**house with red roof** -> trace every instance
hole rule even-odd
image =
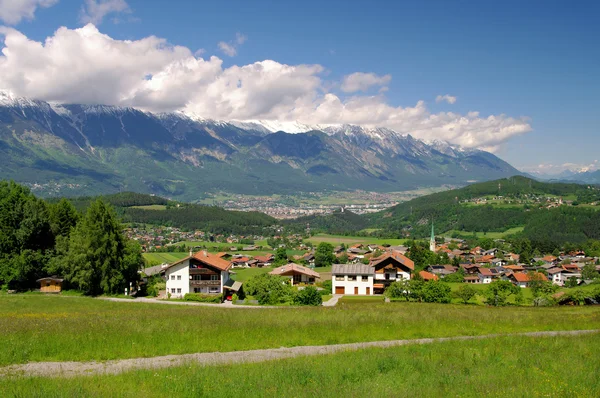
[[[301,283],[310,284],[314,284],[316,281],[316,279],[320,279],[320,274],[317,272],[311,269],[298,264],[293,263],[289,263],[289,264],[276,268],[268,274],[280,276],[289,277],[292,285]]]
[[[375,294],[382,293],[392,282],[407,279],[411,279],[411,275],[414,271],[414,262],[404,255],[397,251],[391,251],[385,253],[378,257],[371,259],[369,265],[373,267],[375,271],[375,275],[373,288]]]
[[[508,276],[509,280],[519,287],[524,288],[528,287],[531,281],[529,273],[519,272],[515,272]],[[548,281],[547,277],[541,273],[535,273],[534,276],[535,280]]]
[[[437,281],[439,280],[438,276],[430,272],[425,271],[421,271],[420,270],[419,275],[424,281]]]
[[[232,266],[231,262],[223,259],[216,255],[202,251],[194,254],[191,251],[189,256],[183,259],[169,265],[164,269],[166,281],[166,288],[171,297],[181,298],[188,293],[221,294],[224,290],[224,285],[230,280],[230,270]]]

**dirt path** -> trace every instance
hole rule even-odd
[[[521,336],[532,337],[569,336],[600,333],[600,330],[576,330],[574,331],[553,331],[507,334],[496,334],[477,336],[461,336],[441,338],[430,338],[407,340],[400,340],[369,342],[320,346],[301,346],[297,347],[228,352],[202,353],[116,360],[101,362],[37,362],[0,368],[0,377],[21,377],[25,376],[52,377],[70,377],[90,375],[107,375],[142,369],[157,369],[184,365],[194,363],[206,366],[228,364],[261,362],[292,357],[322,355],[345,351],[354,351],[374,347],[389,347],[416,344],[427,344],[451,341],[478,340],[499,337],[516,337]]]

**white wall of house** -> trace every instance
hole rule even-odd
[[[358,295],[373,295],[373,275],[332,275],[332,292],[335,293],[336,291],[336,287],[344,287],[344,294],[351,295],[355,295],[355,288],[358,288]],[[368,287],[369,293],[366,292]]]
[[[189,265],[189,261],[184,261],[182,263],[169,268],[165,272],[167,293],[170,293],[172,298],[182,298],[186,294],[190,292]]]
[[[551,278],[551,282],[556,285],[561,286],[564,284],[561,275],[563,274],[560,272],[553,274]]]
[[[488,276],[488,275],[485,276],[479,273],[480,283],[485,284],[493,283],[492,282],[492,276]]]

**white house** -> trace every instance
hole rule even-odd
[[[166,289],[170,296],[176,298],[181,298],[188,293],[221,294],[223,291],[223,286],[230,278],[230,273],[231,263],[215,255],[203,251],[195,254],[190,253],[190,256],[171,264],[165,269]]]
[[[373,295],[373,289],[375,270],[372,266],[361,264],[332,264],[332,292],[336,294],[359,295]]]
[[[392,251],[384,254],[379,257],[371,259],[370,266],[374,267],[375,271],[375,274],[373,287],[374,293],[381,294],[392,282],[407,279],[411,279],[411,275],[414,270],[414,262],[402,254],[396,251]]]

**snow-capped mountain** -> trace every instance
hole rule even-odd
[[[73,194],[108,192],[123,189],[160,194],[194,200],[203,192],[215,190],[261,194],[306,191],[359,189],[385,191],[394,191],[445,184],[461,185],[468,181],[494,179],[520,173],[492,154],[476,150],[467,150],[439,141],[428,143],[386,128],[369,128],[351,125],[308,125],[292,122],[252,121],[218,121],[180,112],[155,114],[131,108],[98,105],[58,104],[22,98],[0,91],[0,155],[3,159],[0,176],[39,186],[71,186]]]

